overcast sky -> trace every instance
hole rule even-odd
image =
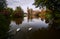
[[[37,10],[39,9],[34,7],[36,6],[32,5],[34,2],[34,0],[7,0],[8,7],[10,7],[14,9],[18,6],[21,6],[24,11],[26,12],[27,8],[27,7],[31,8],[35,10]]]

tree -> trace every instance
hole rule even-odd
[[[42,7],[42,9],[45,5],[47,10],[49,9],[51,12],[52,18],[54,18],[55,19],[60,17],[60,16],[58,16],[60,13],[60,0],[35,0],[34,5],[36,5],[36,7]],[[48,13],[48,12],[47,11],[47,13]]]
[[[8,8],[7,6],[6,10],[8,15],[11,16],[13,15],[13,9],[12,8]]]
[[[3,14],[4,13],[7,6],[6,1],[7,0],[0,0],[0,14]]]
[[[47,10],[50,10],[51,12],[46,12],[49,13],[46,15],[48,19],[50,19],[49,21],[49,25],[51,25],[52,27],[50,27],[55,29],[60,29],[59,27],[60,27],[60,24],[59,24],[60,23],[59,19],[60,20],[60,0],[35,0],[34,5],[36,5],[36,7],[42,7],[43,8],[45,5]],[[51,18],[51,19],[50,19]]]
[[[17,7],[15,11],[14,12],[14,17],[23,17],[24,12],[21,7]]]
[[[0,39],[8,39],[5,37],[7,37],[9,29],[10,19],[6,19],[6,17],[2,14],[0,14]]]
[[[0,39],[7,39],[8,35],[9,27],[10,23],[10,19],[6,16],[4,15],[8,15],[7,14],[6,10],[7,12],[6,8],[7,8],[6,0],[0,0]]]
[[[0,10],[1,10],[7,7],[6,0],[0,0]]]
[[[36,7],[40,7],[43,6],[41,7],[47,6],[45,7],[51,10],[56,10],[60,11],[60,0],[35,0],[34,5],[36,5]]]

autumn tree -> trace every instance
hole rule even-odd
[[[14,17],[23,17],[24,13],[24,12],[21,7],[16,7],[15,11],[14,12]]]

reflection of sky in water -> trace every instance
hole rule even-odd
[[[23,22],[21,23],[23,24],[15,25],[17,24],[13,21],[11,21],[11,25],[10,23],[11,29],[23,28],[25,28],[26,29],[31,27],[35,29],[44,27],[44,28],[48,27],[48,24],[45,23],[45,19],[44,21],[41,21],[41,19],[31,19],[33,20],[28,22],[27,19],[27,17],[25,17]]]
[[[15,29],[19,28],[17,24],[16,26],[16,23],[13,21],[11,21],[10,27],[10,31],[17,30]]]
[[[23,23],[21,24],[29,24],[30,26],[39,28],[44,27],[48,27],[48,24],[45,23],[45,19],[44,21],[41,21],[40,17],[39,19],[32,19],[32,22],[30,19],[29,22],[27,20],[25,16]]]

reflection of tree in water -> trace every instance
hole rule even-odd
[[[14,22],[15,20],[16,24],[20,25],[18,24],[22,24],[23,18],[14,18]]]
[[[29,35],[29,39],[60,39],[60,19],[54,19],[53,21],[52,19],[52,23],[50,22],[51,20],[50,19],[48,28],[43,28],[36,30],[38,31],[31,32],[33,33]]]
[[[60,16],[55,16],[58,14],[57,12],[53,18],[52,14],[48,13],[50,14],[47,14],[47,18],[42,18],[40,19],[43,20],[45,19],[45,22],[49,24],[47,29],[45,28],[40,29],[31,33],[30,35],[29,33],[29,39],[60,39]],[[60,15],[60,14],[59,13],[59,15]]]
[[[55,29],[60,30],[60,19],[55,20],[57,19],[53,20],[53,21],[49,23],[49,27],[52,29]]]
[[[41,17],[41,21],[44,21],[43,17],[42,19]]]
[[[28,23],[30,19],[31,22],[33,18],[31,17],[33,16],[28,16]]]
[[[56,20],[55,16],[53,20],[53,18],[49,19],[51,18],[45,18],[45,22],[49,24],[47,30],[46,28],[42,28],[36,31],[32,32],[33,33],[29,35],[29,39],[60,39],[60,18],[57,18]],[[51,16],[52,16],[52,15],[51,14]]]
[[[1,14],[0,15],[0,39],[7,39],[8,37],[8,33],[9,29],[10,19]]]
[[[47,23],[49,23],[49,27],[52,28],[56,29],[60,28],[60,17],[59,19],[60,16],[55,16],[59,13],[56,13],[54,17],[50,14],[46,14],[49,15],[50,15],[50,17],[46,16],[45,21]]]

